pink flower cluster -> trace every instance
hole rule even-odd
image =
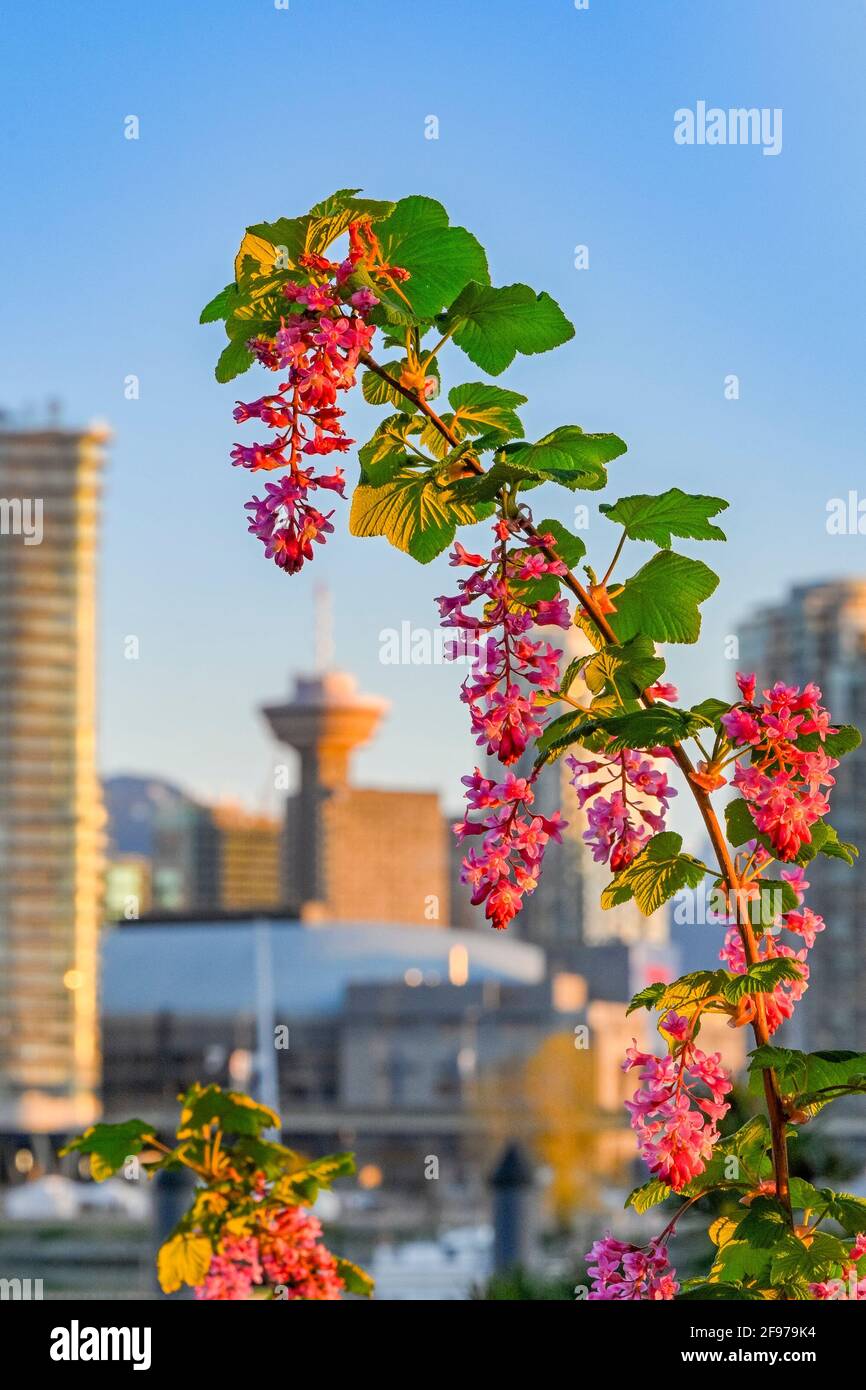
[[[352,223],[348,259],[338,264],[314,254],[299,258],[313,281],[305,285],[292,281],[285,285],[286,315],[274,338],[252,338],[247,345],[260,363],[273,371],[286,372],[286,380],[272,393],[251,402],[238,402],[233,415],[238,423],[254,418],[281,432],[266,444],[236,445],[231,455],[234,464],[254,471],[286,468],[290,471],[276,484],[267,484],[264,498],[253,497],[245,506],[252,513],[248,530],[264,543],[266,556],[287,572],[296,573],[313,556],[312,543],[322,543],[333,528],[329,518],[309,502],[309,493],[321,488],[343,495],[344,479],[341,468],[328,475],[316,474],[311,465],[304,466],[305,457],[346,452],[354,441],[346,436],[340,423],[344,412],[336,406],[338,392],[353,388],[360,356],[370,345],[375,329],[365,318],[380,301],[368,287],[349,292],[346,282],[361,267],[392,282],[408,277],[399,267],[381,265],[378,246],[368,226]]]
[[[652,1240],[647,1247],[642,1248],[616,1240],[609,1235],[594,1243],[587,1256],[589,1274],[592,1280],[592,1289],[588,1296],[590,1301],[633,1300],[647,1300],[662,1301],[672,1300],[679,1290],[675,1272],[669,1265],[667,1250],[662,1237]]]
[[[664,814],[677,791],[669,785],[666,774],[648,758],[632,749],[611,755],[600,754],[594,759],[583,761],[571,755],[565,760],[574,773],[573,781],[581,808],[587,806],[588,829],[583,833],[583,838],[591,848],[595,862],[609,862],[614,873],[628,866],[644,848],[649,837],[649,829],[654,833],[664,830]],[[666,756],[667,748],[653,751]]]
[[[287,1207],[266,1222],[256,1235],[226,1237],[219,1252],[214,1254],[205,1281],[196,1288],[196,1298],[203,1300],[243,1300],[249,1298],[254,1287],[266,1284],[278,1290],[279,1298],[287,1300],[338,1300],[345,1286],[339,1275],[335,1259],[321,1242],[321,1226],[317,1218],[302,1207]]]
[[[532,628],[551,626],[569,628],[571,620],[568,604],[562,599],[531,600],[531,581],[566,572],[560,561],[547,561],[537,547],[553,541],[553,537],[533,537],[529,548],[508,550],[513,527],[503,519],[494,524],[496,543],[490,557],[469,553],[458,541],[449,557],[452,566],[472,568],[473,574],[458,583],[458,594],[438,598],[442,625],[459,630],[460,638],[448,655],[465,654],[467,638],[475,644],[472,675],[464,682],[460,696],[469,707],[471,724],[477,743],[506,766],[516,763],[544,727],[544,693],[558,689],[561,651],[528,635]],[[551,838],[559,840],[565,824],[557,811],[551,818],[531,814],[534,776],[522,778],[510,774],[502,783],[482,776],[478,768],[462,781],[467,788],[467,815],[454,829],[459,838],[480,836],[480,844],[464,858],[461,879],[472,887],[472,904],[485,903],[485,914],[496,929],[506,928],[522,905],[523,896],[537,885],[545,847]],[[484,604],[481,613],[468,611],[478,602]],[[471,812],[483,812],[479,820],[470,819]]]
[[[639,1150],[652,1174],[678,1192],[704,1170],[719,1136],[716,1125],[730,1107],[723,1099],[733,1086],[729,1076],[722,1066],[720,1053],[707,1054],[696,1048],[690,1038],[688,1020],[669,1011],[663,1023],[666,1032],[678,1043],[673,1054],[661,1058],[639,1051],[635,1045],[627,1050],[623,1071],[638,1067],[640,1085],[632,1100],[625,1102],[638,1140]]]
[[[762,692],[762,702],[755,702],[755,675],[736,674],[743,700],[720,718],[732,746],[750,750],[750,762],[737,761],[733,781],[748,804],[757,829],[768,836],[778,859],[788,861],[795,859],[802,844],[811,842],[810,826],[826,814],[830,807],[824,788],[834,785],[833,771],[839,764],[820,747],[808,751],[797,746],[798,739],[814,732],[822,745],[828,733],[836,732],[830,725],[828,712],[821,704],[821,690],[811,682],[802,688],[779,683]]]
[[[866,1301],[866,1277],[860,1277],[857,1268],[857,1263],[866,1257],[866,1233],[861,1232],[857,1236],[849,1252],[849,1262],[843,1265],[841,1278],[831,1279],[823,1282],[810,1284],[809,1288],[813,1298],[818,1301]]]
[[[801,939],[802,945],[792,946],[767,930],[761,932],[757,942],[758,958],[762,960],[784,957],[797,962],[801,978],[781,981],[773,991],[762,995],[766,1025],[771,1036],[793,1014],[795,1006],[808,987],[809,967],[806,963],[808,951],[814,944],[816,935],[826,928],[823,918],[804,905],[804,894],[809,885],[801,866],[781,870],[781,877],[789,883],[797,895],[798,909],[777,916],[773,923],[773,932],[784,930]],[[734,926],[727,931],[719,957],[733,973],[744,974],[748,967],[740,931]],[[762,867],[770,858],[762,849],[749,845],[757,861]],[[759,884],[756,880],[753,891],[759,892]]]
[[[495,929],[505,929],[520,909],[524,896],[537,886],[546,847],[551,839],[560,842],[564,824],[558,811],[551,817],[533,815],[530,809],[534,799],[531,778],[520,778],[509,772],[500,784],[483,777],[477,767],[471,776],[461,779],[466,788],[467,817],[454,828],[460,840],[473,836],[482,836],[479,849],[471,848],[462,863],[461,880],[472,887],[472,904],[486,903],[485,914]],[[468,811],[484,811],[481,820],[469,820]]]

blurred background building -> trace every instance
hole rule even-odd
[[[95,622],[96,556],[105,429],[78,431],[51,427],[29,431],[0,428],[0,877],[0,1125],[4,1131],[56,1132],[89,1122],[96,1115],[99,1066],[97,1003],[99,930],[101,919],[104,815],[96,767]]]

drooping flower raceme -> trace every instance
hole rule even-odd
[[[333,528],[330,519],[334,511],[323,513],[309,498],[320,488],[343,496],[344,476],[340,467],[328,474],[315,473],[310,456],[345,453],[354,442],[346,436],[340,423],[344,412],[336,406],[338,393],[354,387],[359,356],[369,348],[375,329],[366,319],[379,300],[369,287],[350,291],[345,282],[361,268],[371,277],[391,284],[408,276],[398,267],[384,265],[369,225],[351,223],[349,257],[339,265],[315,254],[299,257],[311,283],[289,282],[282,287],[286,302],[282,325],[274,337],[249,339],[248,348],[262,365],[286,377],[274,392],[251,402],[238,402],[233,415],[238,423],[256,419],[281,433],[265,444],[236,445],[231,456],[234,464],[254,471],[288,469],[278,482],[266,484],[264,497],[255,496],[245,505],[251,514],[249,529],[265,546],[265,554],[288,573],[295,573],[313,556],[312,543],[322,543]]]
[[[680,1287],[675,1272],[669,1265],[667,1249],[662,1238],[653,1239],[643,1248],[619,1241],[607,1234],[604,1238],[595,1242],[588,1254],[588,1272],[592,1281],[592,1288],[588,1296],[590,1301],[637,1300],[667,1301],[673,1299]]]
[[[733,1083],[721,1063],[720,1053],[707,1054],[696,1048],[690,1037],[688,1021],[670,1011],[664,1022],[665,1029],[677,1044],[673,1054],[661,1058],[638,1050],[636,1044],[627,1050],[623,1071],[638,1068],[640,1084],[631,1101],[625,1102],[638,1140],[639,1150],[652,1173],[677,1192],[703,1171],[719,1136],[717,1123],[727,1112],[729,1105],[724,1099]]]
[[[453,567],[469,567],[473,573],[459,582],[457,595],[438,598],[442,625],[458,630],[461,636],[449,656],[465,653],[467,636],[474,642],[473,671],[462,686],[461,697],[468,706],[476,742],[507,767],[516,763],[546,722],[543,694],[558,689],[561,651],[529,635],[533,628],[570,625],[568,606],[562,599],[532,599],[532,581],[565,572],[560,562],[547,561],[537,548],[508,549],[514,532],[510,523],[501,519],[494,527],[496,543],[490,557],[469,553],[458,542],[450,556]],[[536,887],[545,849],[551,838],[558,840],[565,825],[558,812],[549,817],[532,814],[534,774],[526,778],[509,774],[501,781],[485,778],[477,767],[471,776],[462,779],[466,787],[467,815],[454,829],[459,838],[476,837],[478,842],[463,860],[461,879],[472,887],[472,904],[485,904],[485,914],[495,928],[504,929],[520,909],[524,895]],[[483,605],[481,612],[471,611],[478,603]],[[539,546],[548,538],[536,538]]]
[[[826,789],[835,784],[832,772],[839,763],[822,748],[828,734],[836,732],[830,725],[828,712],[821,704],[821,689],[811,682],[802,688],[779,683],[762,692],[763,700],[755,702],[755,676],[738,674],[737,679],[744,699],[720,718],[731,745],[751,754],[748,763],[738,756],[733,782],[747,803],[757,830],[768,836],[777,858],[786,862],[795,859],[802,845],[812,840],[810,828],[830,810]],[[818,746],[807,749],[798,746],[798,740],[809,734],[817,734]]]
[[[565,761],[574,773],[572,781],[577,791],[580,807],[587,807],[588,828],[583,834],[596,862],[609,862],[614,873],[630,864],[647,844],[650,829],[655,834],[665,829],[664,814],[677,791],[669,785],[666,773],[641,753],[627,749],[611,755],[600,754],[585,761],[570,755]],[[667,755],[667,749],[658,751]]]

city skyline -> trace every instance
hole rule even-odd
[[[430,580],[446,588],[445,559],[423,572],[379,542],[350,543],[340,501],[331,545],[293,585],[264,565],[242,518],[250,483],[229,466],[234,392],[211,378],[217,330],[196,325],[214,283],[224,283],[245,221],[294,213],[342,182],[362,182],[373,197],[429,191],[490,246],[497,281],[528,278],[558,297],[578,329],[554,363],[528,358],[501,379],[536,401],[526,424],[533,436],[563,421],[621,434],[631,448],[610,470],[617,494],[676,484],[732,498],[722,522],[730,540],[711,554],[723,582],[707,606],[701,653],[670,650],[670,672],[687,698],[704,694],[708,674],[730,692],[735,662],[724,659],[724,640],[757,604],[777,600],[796,582],[865,572],[864,536],[828,533],[828,501],[846,498],[861,468],[857,368],[863,292],[858,274],[860,190],[846,181],[846,218],[826,215],[864,137],[856,85],[866,43],[863,12],[822,13],[804,3],[678,14],[661,58],[646,66],[669,10],[559,4],[528,27],[525,6],[503,2],[492,41],[481,18],[450,2],[416,21],[413,71],[392,74],[387,142],[374,135],[376,114],[355,122],[337,99],[317,109],[315,131],[292,82],[280,98],[295,154],[243,99],[216,108],[205,92],[232,86],[234,6],[214,2],[206,14],[171,12],[163,5],[143,14],[38,12],[8,18],[7,181],[16,188],[32,263],[53,267],[57,252],[52,207],[64,201],[64,272],[6,286],[8,331],[17,348],[3,385],[5,407],[62,395],[66,421],[106,417],[116,432],[109,463],[101,576],[100,763],[103,773],[129,771],[172,777],[197,795],[272,806],[274,749],[257,708],[285,693],[290,673],[313,667],[312,585],[324,581],[337,593],[336,663],[394,706],[378,740],[358,757],[364,784],[431,788],[453,808],[472,747],[455,694],[462,673],[445,665],[382,664],[382,631],[436,628]],[[774,159],[755,148],[680,147],[674,140],[674,112],[702,101],[784,110],[784,142]],[[286,13],[265,6],[245,17],[245,45],[288,55],[318,45],[316,10],[299,1]],[[521,72],[542,97],[517,111],[506,90],[477,101],[477,61],[488,42],[521,56]],[[372,3],[361,18],[344,6],[346,64],[367,71],[393,22],[390,10]],[[768,543],[761,507],[769,501],[776,524],[801,536],[799,547],[774,551],[767,591],[751,592],[757,551]],[[347,423],[360,444],[379,413],[354,403]],[[593,561],[606,558],[605,524],[593,514],[589,535]],[[832,108],[809,78],[816,62],[835,80]],[[56,171],[51,193],[29,173],[49,160]],[[35,317],[50,325],[52,352],[30,331]],[[725,400],[724,379],[739,375],[740,400]],[[575,270],[575,246],[588,247],[589,270]],[[424,139],[428,114],[439,117],[439,140]],[[454,18],[464,39],[456,54],[447,36]],[[125,139],[124,120],[139,118],[139,139]],[[614,44],[618,56],[615,88],[605,58]],[[5,227],[7,264],[21,253]],[[501,196],[520,209],[520,235]],[[468,154],[475,172],[469,189],[461,172]]]

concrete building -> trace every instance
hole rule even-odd
[[[298,677],[291,700],[266,706],[263,711],[277,739],[299,753],[300,769],[298,791],[287,798],[283,893],[286,903],[299,904],[303,915],[334,920],[449,924],[449,894],[446,831],[438,797],[433,793],[355,787],[350,780],[351,753],[371,738],[388,706],[386,701],[359,693],[353,676],[329,669],[316,675]]]
[[[101,477],[106,430],[0,430],[0,905],[0,1128],[27,1132],[54,1131],[85,1124],[94,1118],[99,1072],[97,1009],[97,939],[101,916],[104,818],[95,754],[95,592]]]
[[[853,579],[796,586],[782,603],[762,608],[741,624],[739,670],[757,672],[759,688],[781,681],[801,685],[813,680],[820,686],[835,723],[849,723],[866,730],[866,580]],[[796,1041],[812,1048],[852,1047],[866,1036],[866,953],[861,928],[866,911],[866,861],[862,857],[853,868],[819,856],[808,868],[810,906],[823,915],[828,927],[810,954],[810,987],[795,1017]],[[842,760],[831,796],[831,819],[843,840],[854,842],[866,853],[866,798],[863,793],[866,757],[862,747]]]

